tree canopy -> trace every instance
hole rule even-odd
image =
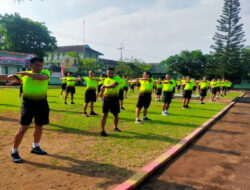
[[[31,20],[27,18],[23,18],[17,13],[11,14],[0,15],[0,50],[19,52],[23,52],[28,53],[35,54],[40,57],[44,56],[46,52],[53,51],[56,47],[56,38],[51,35],[44,23],[36,22]]]

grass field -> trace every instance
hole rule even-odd
[[[52,88],[48,90],[48,100],[51,111],[50,113],[51,123],[45,127],[44,135],[52,135],[54,131],[66,134],[75,135],[70,144],[70,151],[64,153],[70,158],[75,159],[84,157],[84,160],[92,161],[100,164],[90,167],[90,170],[97,172],[114,172],[122,177],[126,177],[129,170],[134,171],[159,155],[186,135],[221,110],[232,99],[240,95],[240,92],[232,92],[220,100],[212,103],[208,102],[208,97],[204,105],[200,105],[198,100],[191,100],[190,105],[191,109],[182,109],[181,99],[173,99],[169,111],[172,115],[166,116],[161,116],[161,102],[152,101],[151,105],[148,112],[148,117],[153,120],[140,125],[135,124],[135,107],[137,100],[137,93],[133,94],[128,94],[128,98],[124,102],[125,111],[121,111],[120,116],[119,127],[122,131],[121,133],[113,132],[113,120],[112,115],[109,115],[106,126],[107,132],[110,136],[104,138],[99,136],[100,131],[101,107],[101,103],[100,99],[95,105],[95,111],[100,115],[87,118],[82,116],[82,107],[84,99],[84,94],[85,88],[81,87],[76,87],[75,105],[71,105],[68,98],[68,105],[63,104],[64,100],[59,97],[60,89]],[[7,112],[17,116],[20,114],[20,107],[21,103],[18,99],[18,89],[0,89],[0,116]],[[80,153],[78,150],[78,144],[82,145],[85,151]],[[50,164],[55,165],[61,165],[56,159]],[[51,146],[53,146],[53,141],[58,140],[55,138],[51,138]],[[8,131],[1,131],[2,134],[9,135]],[[48,151],[51,147],[43,147]]]

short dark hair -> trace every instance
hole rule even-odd
[[[108,67],[107,70],[115,71],[114,70],[114,68],[112,67]]]
[[[35,62],[39,62],[43,63],[43,59],[42,59],[38,57],[34,57],[30,59],[30,64],[34,64]]]
[[[147,73],[151,78],[151,73],[149,71],[145,71],[145,73]]]

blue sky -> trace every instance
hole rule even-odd
[[[19,3],[12,0],[0,0],[0,14],[19,12],[22,17],[27,17],[33,20],[45,23],[48,28],[57,39],[58,45],[77,45],[85,43],[89,44],[94,49],[103,53],[105,58],[117,60],[121,57],[118,49],[122,41],[124,45],[124,58],[136,57],[147,62],[158,62],[166,58],[183,50],[193,50],[200,49],[205,53],[209,53],[212,42],[212,37],[216,30],[217,20],[222,12],[223,0],[42,0],[25,0]],[[245,39],[247,40],[246,45],[250,45],[250,0],[240,0],[241,6],[241,22],[244,23]],[[83,35],[83,20],[85,20],[85,35]]]

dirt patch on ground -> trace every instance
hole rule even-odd
[[[10,112],[3,113],[0,113],[0,124],[1,128],[0,133],[0,184],[0,189],[47,189],[96,189],[110,185],[120,183],[124,178],[133,174],[133,172],[116,166],[102,163],[94,162],[86,159],[86,155],[88,155],[90,150],[86,147],[91,147],[85,143],[93,144],[93,142],[88,142],[81,140],[86,136],[75,134],[53,131],[51,131],[49,127],[45,127],[41,143],[41,147],[49,147],[48,155],[44,156],[35,155],[30,153],[31,145],[33,141],[33,128],[31,127],[26,134],[20,147],[20,155],[24,160],[25,162],[21,164],[16,164],[11,161],[10,153],[13,143],[14,136],[18,128],[19,114],[14,114]],[[61,118],[51,118],[52,122]],[[124,176],[119,175],[122,171]]]
[[[225,116],[210,128],[205,134],[174,160],[170,163],[162,168],[153,176],[141,185],[138,189],[217,189],[250,189],[250,93],[248,93],[235,104]]]

